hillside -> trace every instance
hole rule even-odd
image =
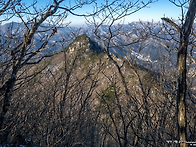
[[[153,147],[196,146],[196,115],[195,111],[196,105],[196,25],[195,21],[196,7],[196,1],[182,1],[168,0],[179,10],[181,15],[170,13],[168,4],[162,2],[161,8],[168,7],[164,16],[159,16],[158,4],[153,4],[159,0],[136,1],[122,0],[103,1],[87,0],[75,0],[71,1],[57,0],[52,1],[2,0],[0,4],[0,14],[1,18],[0,29],[0,107],[1,111],[0,120],[0,147],[121,147]],[[129,22],[138,18],[140,22]],[[144,21],[151,17],[152,22]],[[78,28],[72,25],[76,21]],[[146,14],[145,9],[150,8]],[[81,23],[85,18],[85,24]]]
[[[122,77],[119,73],[118,69],[112,60],[111,61],[98,44],[86,35],[84,34],[75,39],[67,48],[62,51],[57,53],[41,62],[38,65],[26,67],[30,74],[37,73],[34,77],[29,79],[24,77],[28,82],[19,87],[13,96],[12,107],[9,114],[9,118],[14,122],[9,126],[15,129],[9,134],[13,141],[18,140],[11,137],[19,132],[24,140],[28,138],[37,146],[54,146],[55,143],[58,146],[83,146],[80,144],[85,144],[85,146],[98,146],[102,144],[101,140],[105,138],[104,143],[108,146],[119,147],[119,143],[115,141],[118,134],[122,136],[126,134],[131,138],[137,139],[137,137],[149,134],[148,128],[153,130],[153,126],[149,127],[149,123],[154,126],[158,121],[162,120],[162,115],[169,118],[174,117],[174,113],[175,107],[172,107],[175,103],[172,92],[164,88],[164,84],[159,84],[157,75],[141,66],[131,65],[123,58],[113,53],[111,54],[114,60],[119,66],[127,86],[129,95],[127,94],[125,86],[122,81]],[[162,104],[167,101],[171,102],[165,107],[170,107],[171,115],[165,116],[167,111],[163,112]],[[170,127],[165,127],[165,131],[170,131]],[[152,140],[158,140],[158,138],[148,137]],[[129,143],[132,144],[136,141],[135,141],[129,140]],[[143,143],[138,140],[139,145]],[[20,131],[21,127],[25,131]],[[134,133],[138,129],[137,135]],[[160,129],[161,125],[156,128]],[[21,84],[18,81],[17,85]],[[29,75],[22,75],[27,77]],[[123,127],[125,125],[128,127]]]
[[[73,78],[77,77],[79,79],[84,78],[84,77],[92,74],[94,76],[96,75],[98,79],[99,79],[97,84],[98,88],[95,89],[106,89],[108,85],[110,85],[112,81],[110,80],[116,80],[116,83],[117,81],[119,87],[122,86],[120,81],[120,77],[117,69],[115,65],[107,56],[98,44],[90,38],[85,34],[82,35],[77,37],[64,51],[62,51],[43,62],[47,62],[48,64],[47,68],[43,71],[45,72],[48,71],[52,72],[55,76],[59,73],[70,72],[72,72]],[[151,84],[151,79],[153,82],[156,78],[152,76],[157,74],[155,74],[151,71],[140,65],[134,67],[130,67],[129,63],[122,57],[116,54],[112,53],[112,56],[121,68],[123,74],[126,80],[129,84],[127,85],[130,87],[137,87],[137,77],[133,74],[137,73],[139,74],[142,81],[145,81],[146,86],[150,86]]]

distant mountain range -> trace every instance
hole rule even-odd
[[[110,51],[111,51],[123,57],[124,57],[123,51],[134,59],[138,62],[143,63],[149,63],[156,64],[157,60],[164,62],[169,65],[169,61],[176,65],[176,52],[173,51],[167,52],[165,48],[161,45],[156,43],[156,40],[150,37],[142,42],[136,43],[125,47],[123,45],[127,45],[135,39],[139,38],[143,34],[141,33],[149,33],[151,32],[139,22],[133,22],[129,24],[119,25],[115,25],[111,27],[112,32],[115,37],[111,40],[111,46]],[[44,51],[49,53],[49,54],[60,51],[68,47],[75,38],[80,35],[85,34],[88,36],[90,40],[94,42],[94,46],[91,47],[99,46],[103,49],[104,47],[103,42],[101,42],[99,38],[94,35],[94,30],[90,27],[79,28],[75,27],[69,27],[71,28],[65,27],[67,28],[57,28],[57,32],[54,36],[50,38],[48,46],[51,46],[51,48]],[[23,34],[25,32],[25,28],[23,24],[14,22],[12,23],[8,23],[1,26],[0,30],[1,34],[6,32],[11,29],[12,34],[17,33]],[[36,49],[43,43],[45,36],[50,35],[52,30],[45,32],[42,31],[45,29],[47,30],[48,24],[42,24],[38,30],[39,32],[35,34],[34,41],[38,43],[33,47]],[[103,25],[98,29],[98,33],[102,36],[107,44],[107,38],[109,34],[108,25]],[[148,23],[149,26],[154,29],[150,31],[157,33],[158,33],[162,27],[160,24],[156,24]],[[169,44],[166,40],[164,43],[173,48],[173,44]],[[115,45],[121,45],[120,47],[115,47]],[[192,53],[196,56],[196,52]],[[146,32],[142,29],[146,29]],[[161,34],[160,37],[164,37]],[[129,36],[129,39],[126,37]]]

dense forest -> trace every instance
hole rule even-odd
[[[168,0],[182,11],[181,17],[175,20],[167,17],[160,18],[163,22],[145,22],[139,21],[125,24],[123,20],[127,17],[149,6],[158,0],[135,1],[131,0],[115,0],[99,2],[94,0],[75,0],[68,3],[63,0],[53,0],[39,8],[36,0],[28,4],[21,0],[1,0],[0,5],[0,94],[0,146],[30,146],[88,147],[157,147],[161,146],[176,147],[196,146],[196,115],[195,111],[196,103],[196,74],[195,26],[194,22],[196,10],[196,0]],[[86,18],[86,26],[81,28],[71,27],[66,19],[69,15]],[[77,9],[85,9],[86,5],[95,9],[83,14],[78,13]],[[16,18],[21,21],[14,22]]]

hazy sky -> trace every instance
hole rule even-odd
[[[176,7],[176,6],[167,0],[158,0],[158,1],[149,5],[148,8],[145,8],[133,14],[126,18],[125,22],[140,21],[138,20],[146,21],[150,21],[154,20],[156,22],[161,21],[161,17],[165,16],[166,17],[172,18],[177,20],[180,16],[181,14],[181,9]],[[78,25],[85,24],[85,19],[81,17],[77,17],[70,15],[69,15],[67,19],[68,22],[72,21],[72,25]],[[79,13],[92,12],[89,10],[93,9],[91,7],[87,6],[85,7],[76,11]],[[38,0],[38,6],[45,6],[46,3],[51,2],[53,1],[51,0]],[[98,2],[102,2],[104,0],[97,0]],[[31,1],[27,0],[29,1],[24,3],[26,3],[33,2],[30,0]],[[145,3],[145,0],[144,1]]]

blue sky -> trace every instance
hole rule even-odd
[[[176,7],[175,5],[170,2],[168,1],[170,0],[160,0],[156,2],[149,5],[149,8],[145,8],[130,16],[129,19],[132,21],[138,21],[140,19],[144,21],[150,21],[152,20],[157,21],[161,21],[161,17],[163,17],[163,16],[175,19],[179,19],[178,18],[181,14],[181,9]]]
[[[156,22],[161,21],[161,17],[165,16],[166,17],[172,18],[176,20],[180,17],[181,13],[181,9],[176,7],[176,6],[167,0],[158,0],[158,1],[149,5],[148,8],[145,8],[127,17],[126,16],[125,22],[140,21],[138,20],[146,21],[150,21],[154,20]],[[67,19],[67,22],[72,22],[71,25],[75,25],[73,26],[85,24],[85,19],[82,17],[78,17],[70,15],[69,15]],[[37,6],[41,8],[42,7],[43,7],[48,3],[52,3],[52,0],[38,0]],[[75,12],[82,13],[91,12],[92,7],[88,6],[85,7],[80,9],[79,9]],[[25,1],[25,3],[29,4],[31,1],[31,4],[33,0],[27,0],[29,1]],[[64,4],[67,5],[69,1],[67,0],[66,0]],[[102,2],[104,0],[97,0],[98,2]],[[75,0],[71,0],[72,3]],[[145,0],[144,1],[145,3]]]
[[[181,15],[181,9],[177,7],[168,0],[160,0],[156,2],[151,4],[146,8],[142,9],[139,11],[127,17],[126,16],[125,22],[140,21],[138,20],[146,21],[150,21],[154,20],[156,22],[161,21],[161,17],[166,16],[164,17],[174,18],[172,19],[177,20]],[[79,25],[83,23],[86,23],[84,22],[85,20],[81,17],[75,17],[70,15],[67,20],[72,22],[73,25]],[[82,12],[86,12],[84,11],[89,9],[84,9],[80,11]]]

